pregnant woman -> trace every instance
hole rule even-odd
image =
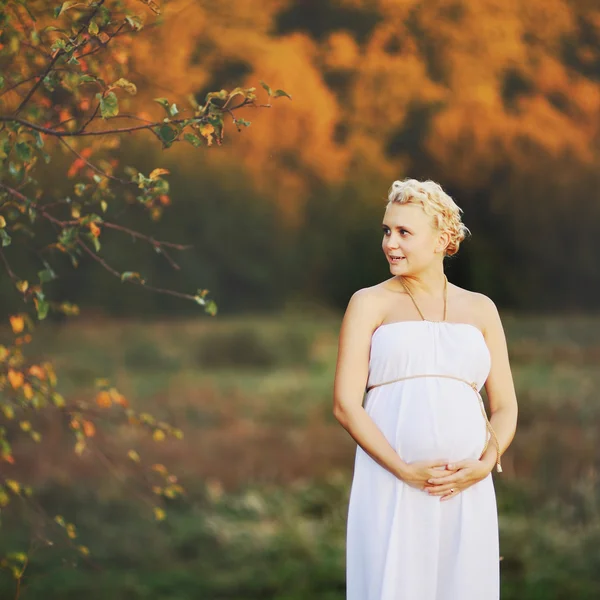
[[[517,403],[503,328],[495,304],[486,296],[449,284],[443,270],[443,257],[455,254],[468,231],[461,221],[461,210],[436,182],[409,180],[393,182],[383,220],[383,248],[393,278],[353,294],[341,326],[334,392],[334,415],[357,443],[354,475],[350,495],[347,530],[347,600],[499,600],[499,551],[497,509],[491,471],[501,471],[501,456],[514,437],[517,418]],[[479,391],[484,384],[489,401],[489,420]]]

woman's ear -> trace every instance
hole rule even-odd
[[[441,232],[438,238],[438,242],[436,246],[435,252],[437,253],[441,252],[445,252],[450,242],[450,234],[446,231]]]

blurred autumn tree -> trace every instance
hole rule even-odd
[[[597,190],[600,184],[600,5],[593,0],[506,0],[406,0],[264,0],[238,0],[235,4],[172,0],[163,25],[131,50],[139,69],[151,75],[139,93],[151,98],[161,86],[181,93],[204,92],[217,83],[254,77],[254,72],[278,81],[287,91],[303,90],[295,104],[282,107],[286,128],[282,136],[278,123],[259,115],[253,121],[254,133],[224,150],[229,159],[247,168],[259,192],[270,197],[282,213],[282,220],[297,228],[304,244],[316,235],[325,244],[310,263],[306,259],[307,246],[299,243],[297,261],[305,292],[343,306],[353,288],[376,282],[374,263],[361,268],[362,278],[348,268],[348,279],[339,280],[338,237],[331,235],[332,217],[341,236],[356,230],[355,213],[369,215],[362,225],[373,233],[350,238],[344,246],[356,248],[357,256],[365,256],[377,241],[379,220],[387,187],[392,180],[406,175],[438,179],[465,210],[465,218],[474,235],[457,260],[464,275],[462,283],[493,295],[504,308],[597,308],[597,299],[587,292],[600,284],[600,273],[594,266],[595,231],[600,212]],[[178,50],[170,59],[171,69],[164,74],[154,56],[167,54],[176,42]],[[332,215],[329,207],[350,188],[359,191]],[[193,172],[198,164],[180,152],[180,169]],[[332,272],[344,289],[324,296],[322,290],[331,288]],[[561,272],[561,285],[556,285],[556,273]]]
[[[52,363],[35,361],[27,352],[36,320],[44,320],[50,311],[71,315],[79,313],[74,303],[54,301],[45,290],[69,264],[77,268],[84,258],[97,264],[124,283],[197,303],[213,315],[217,306],[207,298],[207,290],[184,292],[149,284],[141,273],[127,269],[127,256],[121,256],[122,264],[111,264],[102,255],[102,240],[108,232],[146,243],[174,269],[180,268],[171,253],[186,248],[181,243],[161,241],[120,223],[125,215],[147,216],[156,222],[171,200],[167,169],[157,167],[147,174],[117,160],[121,136],[136,134],[155,141],[164,150],[184,141],[190,149],[223,143],[226,118],[239,130],[251,124],[239,115],[240,109],[271,106],[258,103],[254,88],[224,89],[198,96],[188,95],[189,108],[180,108],[168,98],[153,98],[157,109],[131,110],[128,98],[137,94],[136,84],[128,79],[134,47],[143,40],[142,31],[160,25],[160,8],[154,1],[112,0],[52,2],[44,1],[0,0],[0,258],[4,270],[3,283],[16,289],[24,308],[10,317],[11,334],[4,328],[0,356],[0,507],[4,513],[21,500],[38,518],[42,512],[31,489],[19,476],[19,465],[13,453],[14,441],[24,436],[43,446],[42,425],[49,412],[58,413],[66,429],[74,436],[75,453],[107,461],[97,440],[97,425],[103,420],[124,422],[147,431],[158,442],[169,436],[181,438],[183,433],[149,414],[134,412],[123,395],[106,380],[97,381],[97,396],[89,402],[68,400],[61,395]],[[139,455],[132,448],[127,454],[156,498],[177,496],[183,492],[175,477],[161,464],[143,466]],[[53,520],[35,522],[34,547],[44,547],[52,537],[52,526],[62,528],[75,551],[87,556],[89,549],[77,543],[75,526],[59,515]],[[30,556],[21,550],[4,557],[0,565],[11,570],[19,586]],[[38,178],[57,166],[65,169],[60,178],[69,182],[69,189],[43,187]],[[158,521],[165,516],[159,500],[148,499]],[[282,90],[273,91],[261,81],[268,97],[289,96]]]

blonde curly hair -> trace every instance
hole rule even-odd
[[[451,256],[457,253],[461,242],[472,232],[462,223],[461,216],[462,210],[443,189],[440,185],[431,180],[421,181],[414,179],[405,179],[393,182],[388,193],[388,206],[392,203],[420,205],[427,215],[432,217],[434,226],[437,230],[449,232],[450,236],[450,241],[445,251],[445,255]]]

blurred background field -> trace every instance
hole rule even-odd
[[[39,500],[51,514],[68,514],[78,527],[78,542],[92,549],[90,559],[71,569],[68,546],[57,552],[42,548],[32,556],[27,597],[52,600],[91,599],[232,599],[341,600],[344,596],[344,553],[346,508],[354,456],[354,443],[331,416],[331,395],[339,316],[321,313],[317,315],[286,313],[270,316],[148,322],[99,319],[46,328],[35,343],[40,357],[52,351],[70,397],[94,397],[93,380],[98,375],[110,377],[138,408],[149,411],[185,431],[185,439],[157,442],[115,428],[96,441],[111,462],[105,465],[76,457],[62,438],[51,436],[56,424],[45,422],[46,451],[28,464],[29,444],[15,451],[39,493]],[[600,528],[597,433],[600,423],[599,384],[600,318],[518,317],[506,313],[504,320],[521,409],[518,434],[504,461],[505,472],[496,478],[500,514],[503,598],[507,600],[595,599],[600,592]],[[129,448],[136,448],[145,464],[160,461],[180,477],[187,496],[166,503],[167,520],[156,524],[125,454]],[[11,548],[29,545],[29,531],[5,518],[1,546]],[[3,581],[2,598],[9,598],[13,582]]]

